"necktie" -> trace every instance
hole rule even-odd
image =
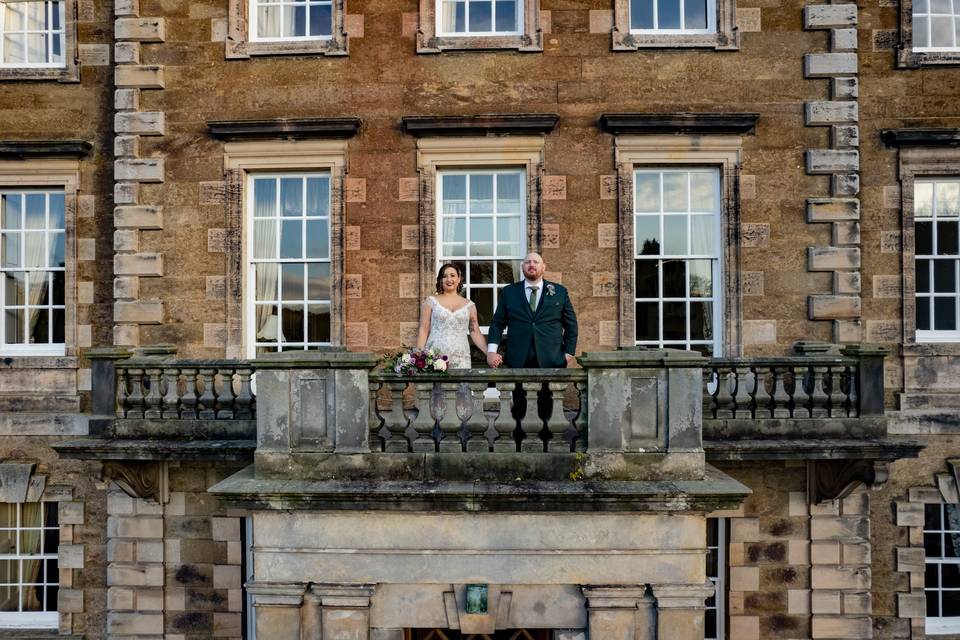
[[[537,295],[539,287],[533,286],[530,289],[530,296],[529,303],[531,312],[535,312],[537,308]]]

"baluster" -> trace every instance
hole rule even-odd
[[[197,417],[197,369],[190,367],[185,367],[181,369],[184,376],[185,384],[184,393],[180,400],[181,413],[181,418],[186,419],[193,419]]]
[[[810,396],[808,392],[809,365],[795,365],[791,367],[793,374],[794,381],[793,402],[793,418],[805,418],[810,417],[810,409],[809,404]]]
[[[703,384],[703,415],[704,419],[711,419],[716,418],[716,399],[715,397],[717,376],[715,367],[709,365],[703,372],[702,382]],[[715,387],[712,391],[710,387]]]
[[[432,383],[416,383],[417,415],[412,424],[417,436],[412,445],[413,452],[433,452],[437,450],[433,437],[433,431],[436,423],[432,415],[431,408],[434,387]]]
[[[829,368],[829,394],[830,408],[829,412],[831,417],[846,417],[846,408],[845,404],[846,398],[842,389],[845,370],[844,366],[840,365],[834,365]]]
[[[119,367],[116,369],[117,383],[117,396],[116,416],[122,418],[127,417],[128,401],[129,396],[127,387],[128,383],[127,371],[126,368]]]
[[[731,390],[731,384],[735,382],[733,371],[719,366],[716,368],[717,378],[717,387],[716,400],[717,404],[716,415],[716,419],[728,419],[733,418],[733,396]]]
[[[215,410],[216,398],[214,391],[215,368],[199,368],[199,381],[202,385],[203,389],[198,401],[198,417],[201,419],[216,419],[216,414]]]
[[[250,419],[255,417],[252,409],[253,397],[251,387],[251,380],[253,373],[251,368],[244,366],[236,369],[239,380],[239,387],[237,395],[234,401],[235,405],[235,419]]]
[[[217,396],[217,419],[231,419],[235,418],[235,414],[233,384],[234,369],[220,367],[219,372],[221,380],[220,390]]]
[[[541,440],[539,434],[544,424],[538,414],[538,395],[543,383],[538,382],[525,382],[521,384],[526,400],[526,410],[520,422],[520,426],[524,436],[520,448],[521,452],[544,452],[544,444]]]
[[[771,403],[772,399],[767,389],[767,381],[770,370],[769,366],[758,365],[752,367],[755,380],[754,393],[753,391],[754,417],[757,419],[765,419],[771,417],[772,412]]]
[[[736,390],[733,398],[734,402],[734,407],[733,414],[734,418],[749,419],[753,417],[752,402],[752,394],[754,390],[756,382],[756,378],[747,366],[738,366],[735,371],[736,377]]]
[[[853,365],[848,365],[845,372],[847,391],[846,393],[848,405],[847,412],[849,417],[859,417],[859,406],[857,382],[858,378],[858,372],[857,367]]]
[[[385,443],[384,451],[394,453],[405,453],[409,451],[410,446],[405,433],[410,421],[403,409],[403,394],[406,387],[406,382],[392,382],[387,385],[390,392],[390,408],[387,412],[377,412],[389,433]]]
[[[771,406],[772,418],[790,418],[791,414],[790,409],[790,402],[791,398],[788,391],[787,380],[787,370],[784,366],[775,365],[771,367],[773,389],[773,393]]]
[[[126,413],[126,418],[144,418],[144,413],[143,376],[143,369],[137,368],[129,368],[130,386],[130,393],[127,399],[128,409]]]
[[[512,382],[501,382],[496,384],[496,388],[499,394],[499,411],[493,425],[497,433],[494,443],[494,452],[517,452],[517,446],[513,436],[515,421],[512,415],[511,407],[516,383]]]
[[[552,404],[551,409],[551,414],[547,422],[547,428],[551,436],[547,444],[547,452],[565,452],[569,453],[571,449],[570,444],[565,438],[566,433],[570,425],[564,414],[563,407],[564,393],[567,387],[567,382],[551,382],[547,385],[550,391]]]
[[[829,398],[824,388],[824,376],[829,367],[824,366],[812,366],[811,385],[810,410],[812,418],[828,417],[829,413],[827,406]]]
[[[484,394],[488,387],[487,382],[474,382],[469,384],[470,398],[472,404],[471,415],[466,421],[466,452],[490,452],[490,445],[486,433],[488,422],[492,426],[492,416],[484,413]]]
[[[588,405],[588,383],[585,381],[577,381],[575,385],[578,395],[579,404],[577,414],[573,421],[573,428],[575,432],[573,436],[573,451],[580,452],[586,451],[588,443],[587,421],[588,421],[587,409]]]
[[[454,383],[438,383],[440,398],[434,402],[435,412],[434,416],[438,421],[441,434],[438,450],[442,453],[461,452],[462,448],[459,431],[461,423],[457,415],[457,405],[458,385]]]
[[[385,451],[385,446],[386,438],[382,433],[385,429],[385,421],[381,414],[379,404],[380,404],[379,393],[384,384],[372,381],[368,383],[368,430],[369,444],[371,451]]]
[[[163,370],[166,388],[163,400],[162,419],[176,419],[180,417],[179,412],[179,378],[180,370],[174,367],[168,367]]]

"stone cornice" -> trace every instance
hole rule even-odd
[[[355,117],[342,117],[338,118],[319,118],[251,120],[207,121],[208,131],[213,138],[225,141],[240,141],[282,139],[302,140],[307,139],[341,139],[353,137],[360,130],[361,120]]]
[[[559,121],[559,116],[555,114],[487,114],[483,115],[425,116],[406,116],[401,118],[401,127],[404,132],[416,137],[437,136],[470,136],[500,134],[527,135],[548,134],[553,131]]]
[[[754,134],[759,117],[757,113],[722,113],[614,113],[601,115],[597,125],[604,131],[615,135],[628,134],[678,134],[693,135],[716,134],[741,135]]]
[[[960,128],[906,128],[900,129],[883,130],[880,137],[888,146],[899,147],[934,146],[960,146]]]
[[[83,140],[0,140],[0,159],[36,159],[62,157],[83,158],[89,154],[93,146],[90,142]]]

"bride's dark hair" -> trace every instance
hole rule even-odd
[[[457,288],[457,293],[461,293],[463,290],[463,275],[461,267],[459,265],[452,263],[444,263],[439,269],[436,281],[436,293],[441,294],[443,291],[442,281],[444,272],[449,268],[454,269],[460,278],[460,282]]]

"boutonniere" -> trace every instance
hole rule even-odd
[[[549,296],[554,296],[556,292],[555,287],[552,283],[548,283],[546,286],[547,294]]]

